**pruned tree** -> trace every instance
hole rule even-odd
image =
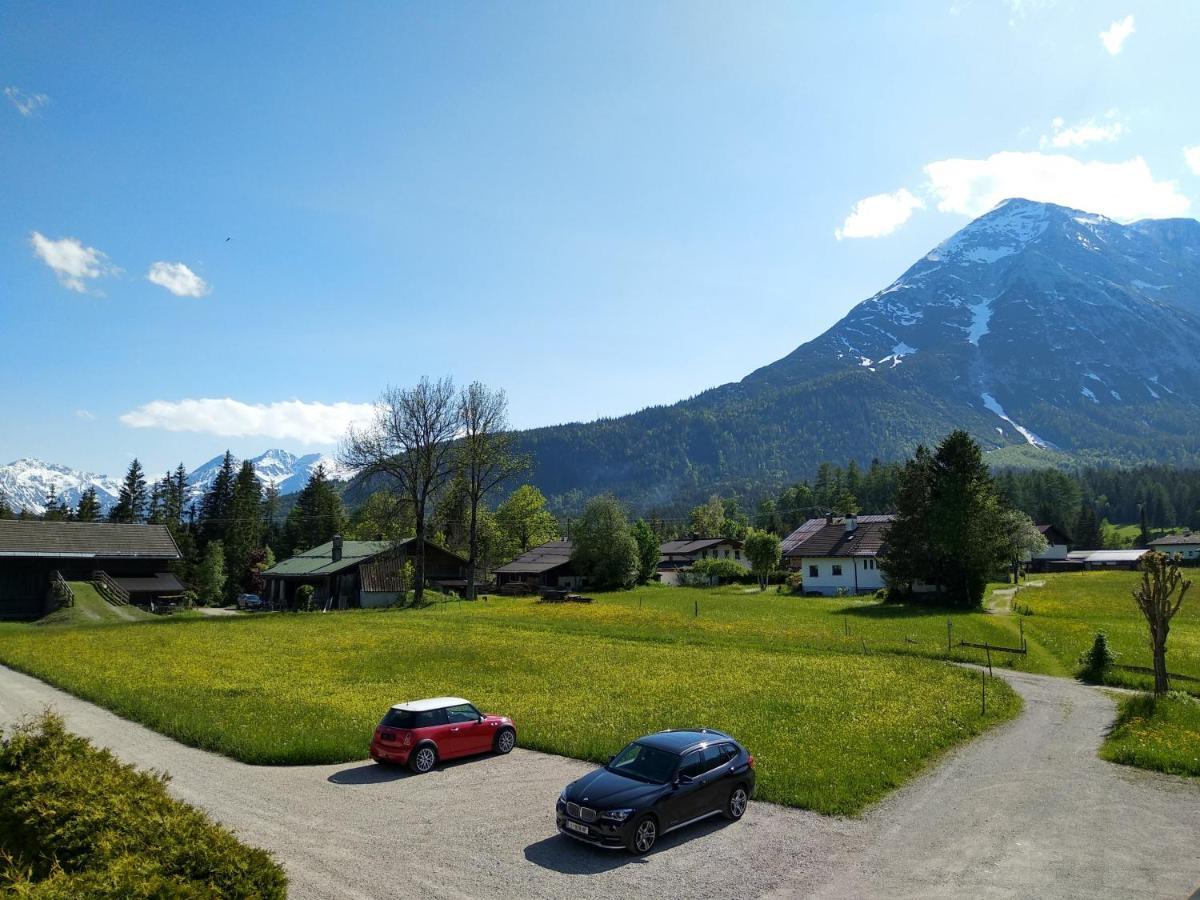
[[[744,551],[758,580],[760,590],[767,590],[770,574],[778,569],[782,557],[781,542],[775,534],[760,529],[751,529],[745,538]]]
[[[422,603],[425,574],[425,545],[428,507],[432,496],[452,476],[454,465],[453,447],[460,421],[456,392],[452,381],[446,377],[435,382],[424,376],[415,387],[409,388],[387,388],[376,403],[372,420],[362,428],[351,426],[340,450],[341,460],[365,476],[381,475],[397,495],[409,501],[413,513],[416,535],[416,561],[414,581],[414,604]]]
[[[1192,582],[1182,577],[1179,561],[1162,553],[1152,551],[1143,555],[1139,563],[1141,582],[1133,591],[1133,598],[1147,621],[1150,631],[1150,642],[1153,656],[1154,694],[1159,697],[1169,691],[1169,677],[1166,663],[1167,641],[1171,620],[1178,611]]]
[[[464,484],[468,508],[468,542],[467,599],[475,600],[477,567],[479,558],[479,509],[484,497],[509,479],[528,469],[529,458],[518,452],[515,436],[510,429],[507,416],[507,399],[503,390],[491,390],[479,382],[474,382],[460,392],[458,410],[461,432],[457,453],[457,462]]]

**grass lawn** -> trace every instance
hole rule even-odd
[[[1187,695],[1173,693],[1157,700],[1148,695],[1122,698],[1117,723],[1101,748],[1100,755],[1109,761],[1180,775],[1200,776],[1200,701]]]
[[[1022,589],[1015,602],[1033,613],[1022,617],[1026,635],[1052,653],[1062,666],[1073,672],[1079,657],[1091,644],[1096,632],[1102,630],[1108,635],[1110,646],[1119,653],[1118,664],[1147,667],[1152,665],[1148,628],[1131,595],[1141,576],[1136,571],[1094,572],[1035,575],[1032,580],[1044,578],[1045,587]],[[1168,644],[1167,662],[1169,672],[1200,678],[1200,576],[1200,570],[1185,570],[1185,577],[1196,581],[1172,623]],[[1115,669],[1108,680],[1113,685],[1144,689],[1152,686],[1152,677]],[[1200,681],[1177,680],[1171,687],[1200,695]]]
[[[897,613],[889,618],[868,605],[723,591],[650,588],[643,591],[601,596],[591,605],[540,605],[525,599],[441,604],[421,611],[379,611],[163,621],[134,626],[74,628],[11,627],[0,630],[0,660],[191,744],[257,763],[311,763],[364,759],[371,730],[389,703],[421,696],[461,693],[489,710],[513,714],[524,746],[600,762],[638,734],[667,727],[702,725],[726,729],[747,744],[759,762],[760,798],[830,813],[856,813],[911,777],[937,753],[1019,711],[1020,699],[999,679],[988,681],[988,714],[981,716],[978,674],[913,656],[945,633],[945,617]],[[967,631],[987,616],[963,617],[957,630]]]

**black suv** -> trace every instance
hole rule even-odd
[[[705,729],[664,731],[635,740],[609,761],[608,765],[566,786],[556,804],[557,828],[565,835],[603,848],[625,848],[636,855],[649,852],[659,835],[719,813],[734,821],[742,818],[755,786],[754,759],[739,743],[723,732]]]

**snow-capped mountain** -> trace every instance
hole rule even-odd
[[[334,457],[316,453],[298,456],[284,450],[272,449],[250,460],[264,488],[275,487],[282,496],[302,490],[318,465],[324,465],[326,476],[332,480],[349,480],[353,475],[353,471],[344,466]],[[188,493],[190,501],[197,502],[209,490],[222,465],[224,454],[213,458],[188,474]],[[235,459],[235,467],[240,467],[241,461]]]
[[[24,509],[37,514],[44,513],[52,491],[71,508],[77,506],[81,494],[89,487],[94,487],[102,511],[107,512],[116,501],[120,485],[119,480],[29,458],[23,458],[0,467],[0,497],[14,510]]]
[[[13,509],[24,509],[37,514],[45,512],[52,485],[57,495],[70,507],[75,507],[83,490],[94,485],[103,512],[107,512],[116,502],[121,483],[120,479],[78,471],[64,466],[31,459],[21,459],[0,467],[0,495]],[[264,487],[274,486],[284,495],[302,490],[318,464],[324,464],[327,476],[332,480],[349,480],[354,473],[332,457],[316,453],[298,456],[283,450],[273,449],[251,459],[256,473]],[[198,502],[211,485],[223,462],[223,453],[194,470],[188,477],[190,502]],[[162,476],[151,474],[147,478],[148,486]]]
[[[859,304],[828,331],[736,383],[723,385],[671,406],[647,409],[622,418],[536,429],[521,436],[533,456],[535,482],[548,495],[613,491],[648,506],[726,484],[739,491],[811,476],[819,462],[899,458],[961,426],[1002,459],[1046,455],[1055,449],[1081,460],[1200,462],[1200,223],[1193,219],[1149,220],[1126,224],[1057,205],[1012,199],[972,222],[918,260],[892,284]]]

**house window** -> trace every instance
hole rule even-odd
[[[817,565],[809,565],[808,570],[809,577],[814,578],[819,577],[819,569]]]
[[[832,564],[832,576],[842,576],[842,566],[839,564]]]

